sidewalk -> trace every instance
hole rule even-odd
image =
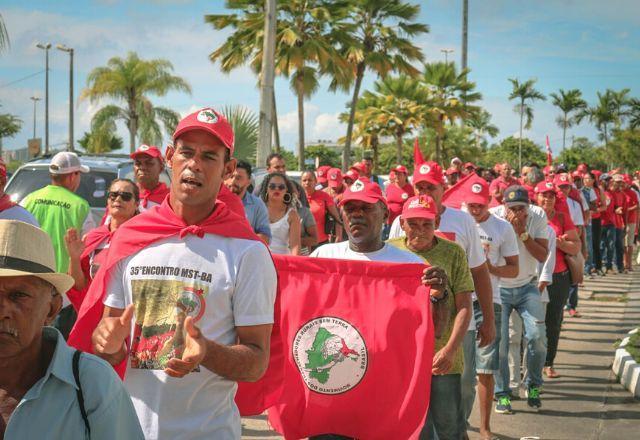
[[[636,267],[636,271],[629,275],[612,275],[587,281],[581,290],[579,308],[582,318],[571,318],[566,314],[555,367],[562,377],[545,382],[542,398],[543,406],[539,413],[532,412],[527,406],[525,400],[513,400],[514,415],[492,414],[492,427],[497,438],[508,440],[529,436],[547,440],[600,439],[622,440],[640,438],[640,401],[634,400],[630,393],[615,382],[611,369],[616,339],[621,339],[626,332],[640,324],[640,269]],[[242,419],[244,439],[278,439],[282,437],[268,429],[265,415]],[[471,419],[472,428],[469,432],[471,440],[477,440],[478,413],[475,407]]]

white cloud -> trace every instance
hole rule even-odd
[[[311,132],[312,139],[327,139],[335,141],[346,133],[346,125],[338,120],[340,113],[322,113],[316,116]]]

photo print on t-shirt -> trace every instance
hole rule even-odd
[[[172,358],[181,358],[186,342],[186,333],[184,329],[184,323],[187,317],[191,316],[196,324],[200,320],[204,313],[206,306],[205,298],[208,293],[208,286],[175,280],[142,279],[131,281],[132,297],[135,308],[136,321],[134,327],[133,341],[130,355],[131,359],[131,368],[142,369],[164,369],[168,361]]]

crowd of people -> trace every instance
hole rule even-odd
[[[427,265],[421,282],[431,287],[435,339],[429,409],[420,438],[454,440],[467,438],[468,420],[477,397],[481,439],[492,439],[491,414],[513,414],[511,401],[523,391],[529,408],[541,409],[544,382],[561,376],[554,364],[564,317],[579,318],[578,291],[584,278],[630,272],[638,224],[639,178],[614,169],[604,173],[581,163],[574,171],[563,165],[528,164],[516,173],[508,162],[484,169],[455,157],[446,169],[434,161],[392,167],[387,180],[373,173],[374,164],[369,156],[346,171],[326,165],[302,172],[299,183],[288,175],[283,157],[275,152],[266,159],[266,176],[255,186],[251,164],[233,159],[233,130],[221,113],[207,107],[182,119],[164,156],[158,147],[143,145],[133,154],[135,180],[115,179],[109,184],[105,216],[95,225],[88,203],[76,194],[82,174],[90,171],[73,152],[55,154],[49,167],[51,184],[25,197],[19,206],[5,194],[6,168],[0,163],[0,414],[0,432],[6,438],[240,438],[240,417],[233,400],[238,381],[257,381],[267,368],[278,277],[270,254]],[[173,179],[169,187],[159,180],[166,165]],[[345,438],[338,433],[319,433],[315,439]]]

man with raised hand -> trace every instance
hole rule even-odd
[[[92,349],[115,366],[126,360],[124,383],[130,393],[146,438],[166,438],[239,439],[241,430],[239,413],[234,401],[238,381],[256,381],[267,369],[276,285],[276,272],[267,248],[253,232],[246,219],[231,211],[226,204],[216,199],[224,177],[233,173],[236,163],[233,157],[234,136],[231,126],[222,114],[211,108],[204,108],[187,116],[179,123],[173,136],[173,146],[167,149],[167,162],[173,171],[169,195],[161,205],[141,214],[122,226],[112,240],[107,262],[101,267],[83,304],[71,340],[77,346],[87,346],[84,338],[104,300],[104,315],[92,335]]]

